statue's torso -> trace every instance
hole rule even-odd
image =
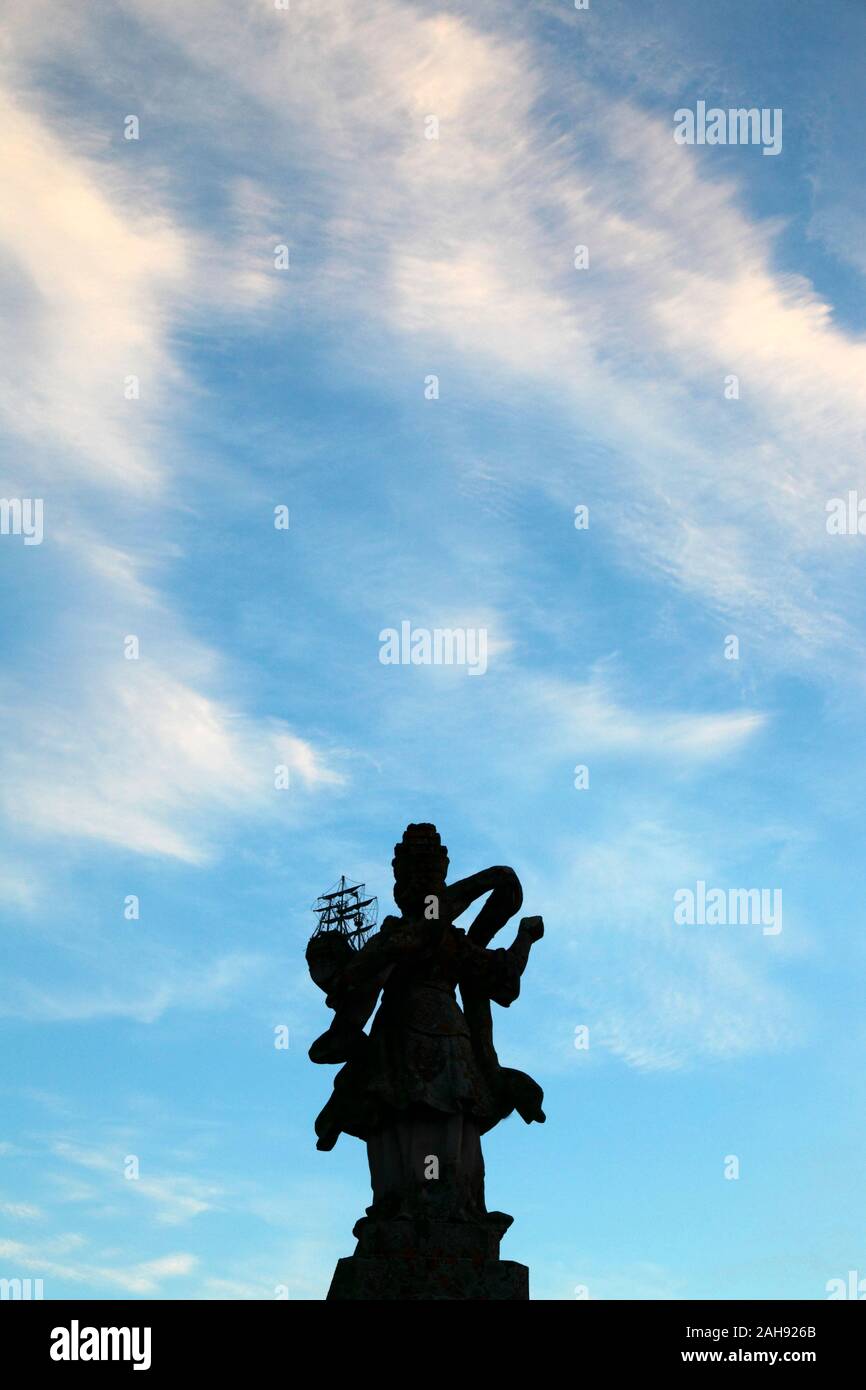
[[[384,990],[382,1007],[389,1027],[406,1029],[433,1036],[470,1037],[470,1030],[456,999],[458,948],[455,930],[449,927],[446,931],[446,939],[433,957],[398,968],[393,972]]]
[[[449,926],[441,947],[433,957],[395,968],[385,986],[382,1004],[371,1029],[371,1089],[390,1106],[400,1109],[410,1105],[419,1105],[448,1113],[463,1111],[485,1117],[496,1105],[474,1052],[470,1028],[456,998],[460,934]]]

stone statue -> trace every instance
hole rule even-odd
[[[388,916],[361,949],[355,950],[336,931],[315,935],[307,948],[308,966],[336,1014],[330,1027],[309,1049],[316,1063],[343,1063],[330,1098],[316,1121],[317,1148],[332,1149],[342,1131],[366,1141],[374,1200],[354,1229],[359,1243],[354,1256],[339,1261],[328,1298],[528,1298],[528,1271],[521,1265],[498,1259],[499,1241],[513,1218],[486,1209],[480,1136],[516,1110],[526,1122],[544,1121],[542,1089],[527,1074],[500,1066],[493,1043],[490,1000],[507,1007],[517,998],[532,944],[544,935],[541,917],[522,919],[514,942],[506,949],[488,949],[493,936],[521,908],[522,888],[512,868],[494,867],[447,886],[448,853],[432,824],[410,825],[394,852],[395,899],[401,917]],[[484,894],[490,894],[467,932],[453,923]],[[381,996],[381,1003],[368,1035],[364,1029]]]

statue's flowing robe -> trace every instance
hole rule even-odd
[[[492,1043],[490,1000],[508,1007],[518,996],[525,959],[517,948],[491,950],[475,942],[462,929],[433,922],[412,924],[388,917],[343,979],[356,977],[355,996],[366,997],[371,1009],[380,989],[383,997],[369,1034],[335,1079],[333,1095],[316,1121],[319,1148],[331,1148],[342,1131],[366,1141],[391,1123],[414,1113],[465,1114],[483,1134],[516,1107],[525,1119],[542,1119],[540,1087],[523,1073],[500,1067]],[[420,935],[430,939],[430,949],[416,949]],[[458,986],[464,1008],[456,1000]]]

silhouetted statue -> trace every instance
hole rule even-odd
[[[541,1088],[527,1074],[500,1066],[493,1044],[490,1000],[507,1007],[517,998],[532,944],[544,935],[541,917],[523,918],[510,948],[489,950],[489,942],[522,905],[522,890],[514,870],[497,866],[447,886],[448,856],[434,825],[410,825],[394,851],[395,901],[402,915],[388,918],[359,951],[337,932],[317,933],[306,950],[310,972],[336,1013],[330,1028],[311,1046],[309,1055],[316,1063],[345,1063],[335,1079],[333,1094],[315,1122],[319,1149],[332,1149],[342,1131],[366,1141],[374,1200],[354,1229],[359,1243],[355,1255],[339,1262],[328,1298],[529,1298],[526,1267],[498,1259],[499,1241],[513,1218],[486,1209],[480,1136],[516,1109],[526,1122],[544,1120]],[[453,923],[479,897],[490,895],[467,932]],[[381,995],[381,1004],[368,1035],[363,1031]]]

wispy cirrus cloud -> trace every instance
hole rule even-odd
[[[154,381],[169,389],[179,385],[180,372],[169,343],[172,300],[178,296],[188,265],[186,239],[157,209],[133,223],[128,215],[131,187],[111,160],[88,159],[52,130],[41,117],[8,93],[0,93],[0,165],[7,194],[0,217],[4,293],[14,308],[6,327],[14,336],[14,351],[6,354],[8,373],[0,400],[5,425],[29,446],[28,469],[48,476],[75,467],[89,480],[138,491],[154,486],[161,478],[150,402]],[[125,398],[125,380],[132,373],[143,383],[144,401]]]
[[[802,1025],[804,1003],[778,975],[777,966],[786,949],[782,938],[767,938],[757,926],[685,927],[673,921],[674,892],[701,879],[727,884],[742,846],[737,828],[729,827],[708,844],[699,827],[688,826],[674,809],[654,816],[635,807],[630,817],[606,833],[559,841],[555,861],[562,868],[548,886],[546,910],[556,929],[551,935],[552,962],[543,985],[555,1001],[545,1030],[547,1044],[563,1066],[609,1053],[639,1071],[677,1070],[703,1060],[731,1060],[754,1053],[791,1048]],[[580,1054],[572,1048],[575,1025],[590,1027],[590,1052]]]
[[[22,974],[9,977],[0,993],[0,1017],[53,1024],[94,1022],[98,1020],[125,1019],[153,1025],[171,1010],[216,1010],[227,1007],[241,993],[267,978],[270,963],[264,956],[249,952],[219,953],[204,966],[196,960],[179,960],[166,945],[135,946],[105,948],[96,959],[92,952],[83,952],[80,961],[71,945],[66,949],[64,975],[34,980]]]
[[[698,763],[734,753],[767,726],[766,714],[749,710],[716,713],[651,711],[623,700],[612,683],[597,668],[585,682],[539,678],[529,686],[529,698],[544,717],[548,743],[559,743],[577,755],[618,754],[651,758],[675,758]]]
[[[55,1154],[69,1163],[101,1175],[110,1192],[132,1195],[133,1200],[143,1200],[151,1203],[156,1220],[162,1224],[173,1225],[187,1221],[211,1209],[220,1195],[219,1187],[198,1180],[188,1174],[151,1176],[146,1173],[132,1179],[126,1179],[124,1173],[124,1155],[83,1147],[64,1141],[58,1141],[54,1146]]]
[[[606,442],[618,460],[599,516],[626,563],[651,566],[709,603],[784,640],[789,656],[832,645],[846,629],[845,604],[834,571],[847,584],[845,559],[826,545],[823,507],[827,492],[849,480],[866,416],[863,340],[834,321],[832,310],[806,279],[774,268],[779,225],[749,216],[737,185],[696,151],[674,145],[668,119],[638,101],[616,100],[590,77],[569,77],[571,122],[552,133],[543,116],[543,96],[558,69],[555,54],[512,24],[493,34],[465,14],[432,15],[422,7],[383,0],[349,19],[332,3],[281,27],[253,7],[222,7],[223,24],[202,33],[189,15],[161,2],[148,9],[147,22],[187,53],[197,69],[197,90],[222,80],[279,123],[284,150],[302,130],[305,159],[337,149],[326,188],[312,198],[325,251],[304,294],[308,306],[338,292],[349,312],[377,317],[412,345],[420,363],[473,364],[479,381],[490,370],[549,390],[561,413]],[[576,484],[556,468],[540,466],[533,481],[564,502]],[[577,272],[571,260],[576,242],[590,247],[590,269]],[[740,399],[725,399],[725,381],[731,372],[741,379]],[[298,79],[288,93],[282,76],[290,61]],[[438,139],[424,138],[429,117],[439,121]],[[355,82],[343,82],[350,60]]]
[[[164,855],[193,863],[203,863],[208,853],[200,838],[206,826],[231,816],[265,814],[270,804],[275,815],[283,805],[275,788],[277,767],[285,767],[289,778],[288,796],[339,784],[343,779],[308,741],[285,729],[277,720],[270,724],[249,720],[167,671],[144,663],[118,660],[91,674],[88,705],[78,715],[87,738],[70,737],[60,704],[49,704],[16,713],[18,729],[28,731],[26,752],[6,745],[3,803],[7,813],[38,832],[67,838],[96,840],[149,855]]]
[[[150,186],[145,208],[133,170],[118,159],[109,130],[76,122],[69,128],[45,115],[15,65],[16,39],[25,55],[40,40],[21,11],[8,29],[7,68],[18,80],[0,89],[0,162],[7,194],[0,217],[0,278],[9,302],[7,372],[0,401],[5,427],[19,440],[3,484],[6,495],[44,496],[48,522],[43,552],[57,568],[52,580],[67,602],[62,680],[51,679],[41,699],[18,695],[10,675],[4,690],[4,812],[32,835],[91,841],[201,864],[208,856],[208,833],[221,817],[263,814],[268,805],[278,763],[294,778],[294,795],[319,791],[342,781],[319,748],[281,720],[248,717],[214,692],[228,666],[193,637],[174,609],[168,562],[179,554],[169,537],[141,557],[116,539],[123,528],[160,528],[177,507],[177,473],[165,461],[175,450],[172,402],[189,381],[175,342],[181,325],[218,295],[225,309],[231,277],[218,274],[216,262],[237,252],[248,233],[249,203],[240,188],[236,245],[205,243]],[[150,657],[137,668],[105,655],[107,647],[119,656],[125,632],[151,631]]]
[[[7,1202],[0,1200],[0,1214],[12,1220],[29,1222],[42,1220],[44,1213],[38,1206],[30,1203],[14,1202]]]
[[[120,1289],[126,1293],[146,1295],[157,1294],[166,1280],[189,1276],[195,1269],[198,1260],[188,1252],[177,1252],[126,1266],[105,1264],[85,1258],[73,1264],[66,1261],[58,1261],[52,1252],[52,1244],[0,1240],[0,1255],[10,1267],[31,1271],[33,1276],[48,1280],[54,1279],[75,1284],[83,1283],[98,1288]]]
[[[335,3],[287,18],[250,6],[220,6],[221,23],[203,32],[192,16],[158,0],[134,19],[172,45],[174,58],[190,66],[189,115],[208,139],[209,94],[222,87],[248,111],[250,141],[270,122],[273,164],[284,172],[328,159],[328,182],[311,184],[302,225],[255,171],[233,181],[236,273],[250,277],[249,309],[268,307],[280,318],[288,311],[280,278],[266,273],[281,224],[303,227],[305,315],[331,314],[337,293],[345,314],[378,320],[429,364],[492,371],[549,390],[559,412],[606,443],[616,459],[598,519],[624,564],[655,569],[711,605],[780,638],[792,660],[840,641],[847,628],[848,557],[827,545],[823,506],[828,492],[849,482],[866,415],[862,384],[866,344],[834,321],[831,308],[805,279],[774,268],[779,225],[749,216],[740,189],[694,150],[674,145],[667,119],[635,100],[616,99],[589,74],[569,78],[571,122],[553,135],[543,116],[544,92],[558,71],[556,55],[512,21],[493,33],[465,14],[432,15],[424,7],[383,0],[348,18]],[[552,464],[532,470],[535,485],[565,504],[575,488],[594,483],[587,469],[570,478]],[[577,241],[590,247],[590,270],[575,271],[571,257]],[[741,379],[740,400],[723,398],[729,373]],[[244,128],[232,125],[232,149],[244,149]],[[182,239],[189,241],[197,212],[190,206]],[[438,139],[424,138],[430,116],[439,121]],[[290,91],[283,80],[288,62],[296,76]],[[594,140],[584,134],[589,112]]]

